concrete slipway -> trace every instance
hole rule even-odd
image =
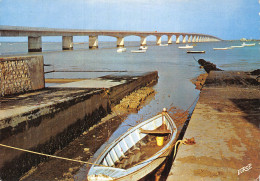
[[[260,168],[260,132],[259,128],[260,118],[260,94],[259,83],[253,78],[248,75],[244,72],[234,72],[216,71],[210,73],[203,88],[198,102],[192,116],[187,129],[183,138],[195,138],[196,145],[181,145],[178,151],[177,155],[169,173],[167,181],[192,180],[244,180],[259,180]]]

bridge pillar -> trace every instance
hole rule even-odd
[[[188,43],[191,43],[191,35],[188,35]]]
[[[147,45],[146,41],[146,37],[141,37],[140,44],[140,46],[146,46]]]
[[[73,36],[62,36],[62,50],[73,50]]]
[[[192,37],[192,42],[196,42],[196,36],[194,34]]]
[[[180,42],[180,35],[176,35],[176,44],[179,44]]]
[[[183,40],[182,43],[186,43],[186,35],[181,35],[183,36]]]
[[[117,47],[124,47],[124,37],[117,37]]]
[[[42,40],[41,36],[36,37],[28,36],[28,52],[42,52]]]
[[[199,42],[199,36],[197,34],[196,38],[196,42]]]
[[[168,38],[168,44],[172,44],[172,35],[169,35]]]
[[[203,41],[202,40],[202,37],[200,35],[199,37],[199,42]]]
[[[161,36],[156,36],[156,45],[160,45],[161,43]]]
[[[98,36],[89,36],[89,49],[93,49],[98,48]]]

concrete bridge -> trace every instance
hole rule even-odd
[[[128,36],[136,36],[140,37],[140,46],[146,46],[146,40],[147,36],[151,36],[151,35],[156,37],[156,44],[159,45],[161,44],[161,37],[164,35],[168,36],[168,44],[172,44],[172,36],[176,36],[176,44],[183,43],[208,42],[217,41],[221,41],[221,39],[217,37],[205,34],[193,33],[168,32],[146,31],[125,31],[103,30],[91,30],[69,29],[64,29],[42,28],[29,27],[9,26],[0,26],[0,37],[28,37],[28,52],[42,52],[42,36],[62,36],[62,50],[73,50],[73,36],[89,36],[89,47],[90,49],[94,48],[98,48],[98,36],[109,36],[117,38],[117,47],[124,47],[124,38]],[[180,37],[182,37],[182,42],[180,38]]]

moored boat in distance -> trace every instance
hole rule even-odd
[[[187,51],[187,53],[205,53],[205,51]]]
[[[255,43],[247,44],[244,42],[240,45],[243,46],[255,46]]]
[[[118,48],[117,51],[118,53],[123,52],[127,51],[126,50],[126,48]]]
[[[168,44],[159,44],[159,46],[168,46]]]
[[[177,48],[182,49],[188,49],[193,48],[193,46],[186,44],[186,46],[180,46]]]
[[[131,53],[145,53],[147,51],[145,50],[131,50]]]
[[[166,157],[170,154],[176,140],[177,128],[173,120],[169,115],[165,108],[162,113],[155,116],[131,128],[125,133],[116,140],[102,152],[94,163],[90,168],[87,178],[89,181],[104,180],[138,180],[144,177],[150,173],[154,170],[165,161]]]
[[[232,47],[227,47],[223,48],[213,48],[213,50],[225,50],[232,49]]]
[[[237,45],[239,46],[231,46],[231,48],[243,48],[245,46],[241,45]]]
[[[139,50],[147,50],[148,49],[147,45],[145,48],[145,46],[141,46],[140,45]]]

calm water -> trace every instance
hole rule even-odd
[[[189,80],[204,72],[194,60],[202,58],[206,60],[214,63],[220,68],[224,70],[236,70],[251,71],[260,68],[260,46],[257,41],[256,46],[250,47],[238,48],[230,50],[213,50],[214,47],[225,47],[233,45],[239,45],[242,43],[238,41],[234,42],[198,43],[194,50],[205,50],[206,54],[187,54],[185,49],[178,49],[178,46],[184,46],[174,44],[167,46],[157,46],[152,42],[148,42],[149,47],[146,53],[136,54],[129,51],[138,49],[140,42],[125,42],[127,50],[127,52],[121,53],[116,53],[116,42],[99,42],[99,49],[93,50],[88,50],[88,44],[76,44],[73,51],[61,51],[62,43],[43,43],[43,53],[27,53],[27,43],[1,43],[0,48],[0,56],[25,54],[32,55],[43,54],[45,64],[51,64],[51,66],[45,67],[45,71],[53,70],[76,70],[119,71],[158,71],[159,77],[158,83],[153,87],[157,93],[150,103],[142,108],[138,113],[129,115],[126,122],[130,124],[135,124],[136,120],[149,118],[162,110],[163,107],[169,108],[175,106],[181,109],[186,110],[194,100],[198,96],[199,92]],[[92,78],[113,73],[109,72],[90,73],[59,73],[49,73],[44,76],[47,78]],[[107,143],[111,142],[130,127],[124,126],[120,126],[118,130],[113,134]],[[102,150],[106,144],[101,147]]]
[[[257,41],[256,46],[251,47],[237,48],[230,50],[213,50],[214,47],[225,47],[233,45],[241,45],[240,41],[229,42],[229,41],[205,43],[198,43],[192,50],[205,50],[206,54],[187,54],[185,49],[178,49],[178,46],[184,46],[174,44],[167,46],[156,46],[154,42],[148,42],[149,47],[146,53],[131,53],[131,50],[136,50],[139,46],[139,42],[124,42],[128,52],[116,53],[116,42],[99,42],[99,48],[95,50],[88,50],[88,44],[74,44],[74,51],[61,51],[62,46],[61,43],[43,43],[43,53],[27,53],[27,43],[12,43],[2,42],[0,46],[0,56],[19,55],[44,55],[44,64],[51,64],[51,66],[46,66],[44,71],[57,70],[64,70],[117,71],[158,71],[159,77],[158,83],[154,87],[157,93],[151,103],[140,110],[138,114],[130,115],[129,118],[135,120],[139,117],[149,117],[160,110],[164,107],[170,107],[173,105],[185,110],[192,102],[198,96],[199,92],[189,80],[204,72],[194,60],[202,58],[215,64],[222,69],[227,70],[236,70],[251,71],[260,68],[260,46]],[[45,78],[93,78],[113,73],[109,72],[66,72],[57,72],[45,74]]]

